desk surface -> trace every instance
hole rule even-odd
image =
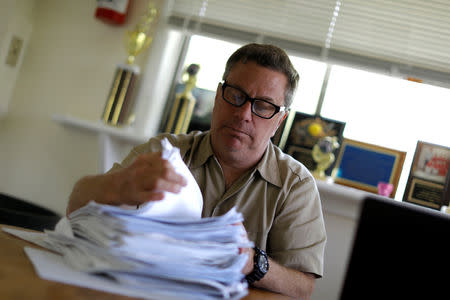
[[[0,224],[0,299],[51,299],[97,299],[117,300],[134,299],[126,296],[117,295],[85,288],[44,280],[37,276],[31,263],[23,250],[24,246],[40,247],[20,239],[8,234],[1,230],[1,227],[12,227]],[[257,289],[250,289],[248,295],[241,300],[276,300],[284,300],[293,299],[281,295]]]

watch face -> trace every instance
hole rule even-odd
[[[266,257],[262,256],[264,255],[259,255],[258,258],[258,265],[260,269],[263,273],[266,273],[267,271],[268,263]]]

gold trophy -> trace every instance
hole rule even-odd
[[[150,45],[152,38],[149,34],[150,28],[157,18],[157,10],[153,3],[149,3],[146,13],[141,18],[136,26],[134,31],[127,32],[126,37],[126,47],[128,56],[126,64],[118,64],[116,70],[111,89],[103,112],[102,119],[106,124],[116,126],[121,126],[125,124],[129,124],[132,118],[130,115],[131,108],[133,103],[132,98],[132,93],[137,77],[140,73],[140,67],[134,64],[136,56]]]
[[[197,79],[197,74],[199,70],[200,66],[196,64],[192,64],[187,67],[185,72],[187,76],[187,80],[185,82],[185,87],[183,92],[176,94],[175,100],[171,109],[167,123],[164,131],[168,133],[186,133],[190,122],[195,105],[196,101],[195,97],[192,94],[192,89],[195,87]]]

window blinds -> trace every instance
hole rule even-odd
[[[381,71],[390,74],[401,74],[407,76],[418,77],[432,83],[450,87],[450,1],[446,0],[425,1],[421,0],[243,0],[173,0],[168,20],[170,24],[201,34],[211,34],[227,38],[272,43],[291,51],[325,61],[356,65]]]

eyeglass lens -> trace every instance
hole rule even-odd
[[[271,118],[278,111],[277,106],[269,102],[263,100],[255,99],[251,98],[242,91],[238,89],[228,85],[224,85],[223,96],[224,100],[235,106],[241,107],[247,100],[251,101],[252,105],[252,112],[257,115],[263,118]]]

